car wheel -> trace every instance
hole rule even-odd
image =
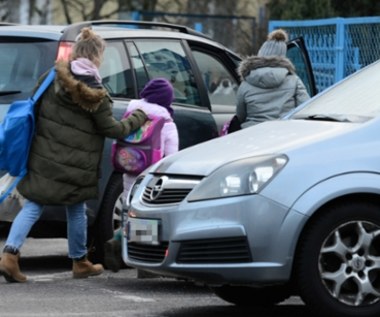
[[[276,286],[260,288],[256,288],[245,286],[232,286],[224,285],[226,286],[216,287],[212,288],[215,294],[222,299],[226,301],[234,304],[238,306],[255,307],[263,307],[272,306],[283,301],[289,297],[291,293],[289,288],[285,286]]]
[[[121,227],[121,221],[123,201],[123,190],[122,175],[118,174],[111,175],[111,177],[103,198],[98,217],[92,230],[90,242],[91,248],[90,256],[92,261],[104,264],[104,243],[113,237],[114,233]]]
[[[376,204],[362,201],[332,206],[310,226],[303,237],[300,247],[296,267],[296,276],[301,297],[310,308],[320,316],[334,316],[359,317],[380,316],[380,208]]]

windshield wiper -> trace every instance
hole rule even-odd
[[[0,91],[0,96],[10,95],[14,94],[18,94],[22,92],[23,91]]]
[[[336,115],[329,115],[317,114],[313,114],[315,115],[311,115],[304,117],[299,117],[299,119],[310,120],[318,120],[325,121],[342,122],[349,122],[351,121],[346,118],[342,118],[342,116]]]
[[[373,119],[373,116],[367,116],[351,114],[313,114],[311,115],[307,115],[301,116],[303,115],[297,115],[293,117],[294,119],[313,120],[325,121],[338,122],[359,123],[362,123],[367,121]]]

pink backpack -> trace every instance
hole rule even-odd
[[[221,130],[219,134],[219,136],[222,136],[241,130],[241,124],[237,116],[235,114],[232,118],[224,123]]]
[[[161,131],[165,122],[165,119],[157,116],[149,115],[147,121],[139,128],[123,139],[118,139],[113,142],[111,155],[112,157],[112,163],[115,169],[116,170],[123,173],[135,174],[135,175],[139,174],[144,170],[161,159],[163,155],[161,148]],[[131,112],[127,112],[122,118],[126,118]]]

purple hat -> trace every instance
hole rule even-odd
[[[166,108],[172,116],[173,110],[171,104],[174,99],[174,92],[172,84],[168,80],[164,78],[156,78],[149,81],[141,92],[140,97],[145,99],[148,102],[157,104]]]

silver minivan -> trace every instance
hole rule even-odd
[[[202,34],[183,26],[163,23],[137,21],[106,20],[80,22],[69,25],[12,25],[0,23],[0,124],[13,101],[26,98],[30,96],[40,76],[55,64],[56,60],[69,58],[75,39],[83,27],[90,27],[106,41],[104,60],[100,68],[103,84],[113,100],[113,115],[118,118],[122,116],[130,100],[138,98],[139,94],[146,82],[155,77],[164,77],[170,80],[175,88],[174,117],[179,133],[181,149],[213,138],[218,136],[218,129],[228,117],[233,115],[236,106],[227,99],[215,101],[211,99],[211,93],[206,85],[206,75],[211,72],[220,74],[227,78],[236,86],[239,80],[236,70],[240,57],[225,47]],[[103,248],[104,242],[111,238],[120,225],[121,215],[121,198],[123,190],[121,173],[113,169],[111,162],[111,151],[112,139],[106,139],[102,161],[99,167],[101,176],[99,180],[99,199],[87,200],[88,232],[88,242],[89,256],[96,262],[103,262],[104,256]],[[39,220],[33,227],[29,236],[36,238],[46,238],[67,237],[65,209],[61,206],[48,206]],[[15,203],[10,209],[0,211],[0,235],[5,235],[20,208]],[[228,99],[234,99],[235,91],[231,91]],[[0,176],[6,172],[0,170]]]
[[[132,189],[124,215],[123,257],[126,265],[161,275],[182,278],[210,285],[219,297],[237,305],[259,306],[277,304],[292,295],[299,295],[311,311],[320,316],[356,316],[367,317],[380,315],[380,88],[380,61],[359,71],[308,101],[280,120],[266,122],[186,149],[159,162],[140,176]]]

